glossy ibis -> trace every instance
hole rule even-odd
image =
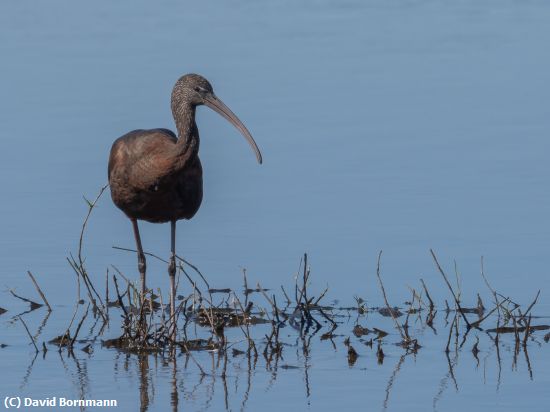
[[[171,222],[171,254],[168,271],[170,280],[170,303],[172,320],[174,320],[175,302],[175,275],[176,271],[175,250],[176,221],[182,219],[191,219],[200,207],[203,195],[202,168],[198,154],[199,148],[199,134],[195,119],[196,106],[205,105],[214,110],[230,122],[238,129],[251,145],[260,164],[262,160],[261,154],[251,134],[237,117],[214,93],[211,84],[202,76],[195,74],[186,74],[176,82],[171,95],[171,108],[177,131],[177,137],[172,131],[164,129],[134,130],[117,139],[111,149],[108,167],[109,182],[113,201],[131,220],[138,252],[138,267],[141,279],[141,299],[143,304],[146,287],[146,261],[141,242],[137,220],[143,220],[155,223]]]

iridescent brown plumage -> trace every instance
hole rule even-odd
[[[174,311],[175,241],[176,220],[192,218],[200,207],[203,193],[202,186],[202,167],[198,155],[200,139],[195,119],[195,108],[200,105],[208,106],[230,121],[246,138],[255,152],[258,162],[262,162],[261,154],[253,138],[246,128],[221,100],[216,97],[209,82],[198,74],[188,74],[181,77],[175,84],[171,98],[171,107],[177,129],[178,135],[166,129],[135,130],[117,139],[113,144],[110,155],[108,169],[109,180],[113,202],[131,219],[138,251],[138,264],[142,285],[142,301],[146,290],[145,282],[146,262],[141,243],[137,220],[143,220],[155,223],[171,222],[171,256],[169,270],[171,285],[171,310]]]

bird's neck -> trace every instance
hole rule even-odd
[[[188,105],[181,105],[173,111],[173,114],[178,134],[178,139],[175,148],[175,156],[181,161],[185,162],[190,158],[197,155],[199,148],[199,136],[197,127],[195,121],[195,106],[190,104]]]

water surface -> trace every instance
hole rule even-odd
[[[375,274],[377,250],[384,249],[383,271],[389,299],[397,304],[410,297],[409,286],[424,278],[441,301],[448,294],[427,250],[433,246],[451,274],[455,258],[461,275],[464,301],[475,305],[476,293],[488,291],[479,275],[479,256],[485,256],[485,269],[494,287],[526,305],[540,288],[539,315],[548,315],[550,224],[546,214],[550,207],[548,157],[550,59],[547,52],[550,7],[541,1],[394,1],[214,2],[199,4],[98,1],[88,5],[59,0],[43,4],[26,1],[5,1],[0,7],[0,186],[0,268],[3,284],[27,297],[35,293],[24,272],[33,270],[56,309],[48,323],[51,337],[68,324],[75,295],[74,277],[64,257],[75,250],[86,206],[81,196],[93,197],[106,181],[107,154],[114,139],[134,128],[173,127],[169,105],[171,86],[182,73],[199,72],[212,81],[216,92],[238,114],[252,132],[264,154],[265,164],[258,166],[244,140],[224,120],[204,107],[198,110],[205,189],[204,204],[194,220],[178,224],[178,252],[200,267],[213,286],[237,288],[242,284],[241,269],[246,266],[250,278],[269,287],[291,284],[301,253],[309,251],[319,291],[328,285],[331,297],[352,305],[357,294],[381,305]],[[311,369],[318,392],[304,395],[302,374],[288,370],[273,391],[267,391],[268,373],[259,373],[253,379],[258,388],[244,407],[254,410],[277,401],[317,409],[334,407],[327,398],[355,408],[371,404],[361,396],[380,395],[392,367],[387,361],[382,369],[342,368],[342,359],[326,349],[319,349]],[[20,382],[33,355],[23,328],[8,319],[25,308],[5,292],[0,305],[10,310],[0,318],[4,330],[0,338],[11,346],[0,350],[0,357],[16,377],[4,376],[0,381],[10,390],[51,393],[53,384],[75,389],[74,361],[63,373],[51,352],[24,385]],[[458,377],[460,392],[446,391],[437,407],[446,410],[482,405],[487,409],[527,407],[517,394],[527,395],[532,411],[549,400],[540,390],[544,377],[513,373],[497,392],[490,381],[472,383],[470,375],[482,373],[468,364]],[[130,223],[105,195],[94,212],[85,243],[88,267],[101,284],[107,267],[112,264],[136,279],[135,256],[112,249],[112,245],[134,247]],[[417,378],[438,380],[448,365],[439,361],[441,344],[433,342],[415,358],[407,357],[402,387],[394,392],[390,407],[415,406],[418,411],[431,407],[435,382],[422,386]],[[116,380],[120,396],[136,402],[137,374],[113,372],[113,353],[95,350],[87,385],[97,395],[111,391]],[[169,255],[169,227],[144,223],[141,228],[145,249],[162,256]],[[154,366],[159,393],[149,407],[164,410],[171,370]],[[202,409],[223,407],[219,388],[207,404],[208,385],[203,385],[191,396]],[[150,284],[166,288],[166,267],[150,261]],[[34,331],[40,323],[39,315],[28,317]],[[342,384],[333,387],[335,373]],[[543,349],[535,355],[547,359]]]

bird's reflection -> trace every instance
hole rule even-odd
[[[147,412],[149,405],[149,354],[139,354],[137,360],[139,372],[139,386],[140,412]]]
[[[172,407],[172,412],[177,412],[178,410],[179,399],[178,392],[177,369],[177,358],[178,357],[174,356],[172,361],[172,365],[171,388],[171,396],[170,403]]]

